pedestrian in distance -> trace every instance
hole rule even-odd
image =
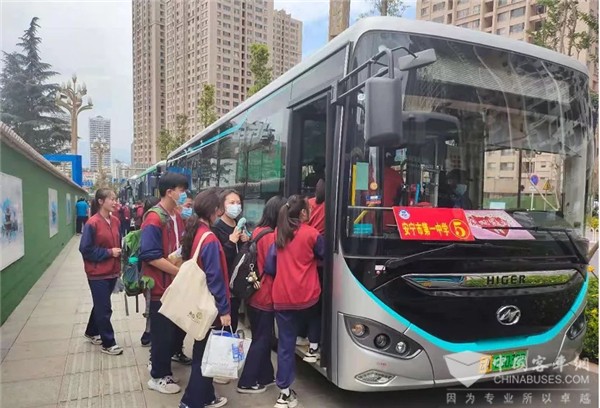
[[[77,214],[76,223],[76,231],[77,235],[81,235],[83,227],[89,218],[90,208],[87,202],[84,198],[79,198],[76,204],[76,216]]]
[[[218,219],[221,214],[221,205],[217,188],[210,188],[198,194],[194,200],[193,206],[195,214],[188,221],[182,247],[182,255],[184,260],[190,260],[196,252],[203,236],[208,233],[199,249],[198,264],[206,275],[206,281],[209,290],[214,297],[218,313],[217,321],[212,326],[228,327],[232,324],[229,288],[227,284],[228,275],[225,254],[219,240],[211,231],[211,227]],[[193,357],[191,373],[187,387],[178,408],[214,408],[221,407],[227,404],[227,398],[215,394],[212,378],[203,376],[201,366],[202,360],[210,334],[209,331],[203,340],[194,342]]]
[[[286,204],[287,200],[280,196],[273,196],[266,204],[261,218],[252,234],[252,239],[256,240],[259,235],[261,236],[256,243],[256,256],[260,287],[248,300],[248,316],[250,321],[252,336],[252,341],[246,359],[242,373],[239,379],[237,389],[238,393],[253,394],[265,392],[268,386],[274,384],[274,370],[271,359],[271,344],[274,325],[274,315],[272,293],[273,277],[264,273],[265,262],[269,250],[275,241],[275,232],[279,211]]]
[[[121,264],[120,260],[121,248],[120,224],[119,219],[111,214],[117,202],[115,193],[109,189],[98,189],[93,204],[96,209],[95,215],[91,217],[84,227],[79,249],[83,257],[85,270],[93,299],[93,306],[84,336],[96,345],[101,345],[101,352],[111,355],[118,355],[123,353],[123,349],[116,343],[114,331],[110,320],[112,315],[111,296],[121,271]]]
[[[276,384],[281,391],[274,408],[295,408],[298,403],[296,393],[290,388],[295,378],[295,349],[299,323],[315,315],[314,309],[320,299],[321,289],[317,268],[317,260],[324,257],[324,239],[315,228],[308,225],[310,217],[310,207],[307,199],[300,195],[292,195],[281,209],[278,218],[275,243],[270,248],[265,264],[265,273],[274,276],[272,291],[273,306],[278,329],[278,343]],[[318,358],[319,349],[319,333],[310,333],[311,325],[309,325],[309,338],[311,342],[307,356]]]

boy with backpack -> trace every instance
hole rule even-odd
[[[161,199],[159,204],[145,216],[142,223],[140,259],[142,260],[142,271],[144,275],[153,279],[155,284],[151,291],[150,308],[149,312],[151,329],[151,378],[148,383],[149,388],[165,394],[172,394],[180,392],[180,388],[173,377],[171,369],[171,358],[173,354],[173,342],[177,326],[166,317],[158,312],[162,305],[160,300],[165,290],[171,283],[180,268],[168,260],[169,255],[178,249],[184,232],[184,223],[176,208],[184,202],[186,197],[185,192],[188,187],[187,179],[184,175],[167,172],[159,179],[158,186]]]

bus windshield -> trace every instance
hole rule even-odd
[[[469,221],[480,222],[486,231],[475,238],[514,248],[516,239],[526,241],[525,246],[562,239],[551,233],[522,229],[547,228],[582,231],[592,170],[593,141],[587,75],[564,66],[508,51],[444,39],[386,32],[371,32],[362,37],[355,48],[351,69],[361,64],[384,47],[392,49],[403,45],[413,53],[433,48],[438,60],[429,66],[402,73],[404,95],[402,113],[406,125],[397,146],[373,147],[366,146],[364,136],[365,110],[360,92],[350,102],[346,149],[346,181],[342,195],[348,204],[344,206],[344,223],[345,251],[350,254],[387,255],[416,251],[419,240],[406,241],[406,245],[399,245],[400,234],[391,206],[424,208],[431,212],[430,218],[435,221],[441,207],[463,209]],[[419,117],[440,119],[413,125],[407,125],[412,112]],[[408,54],[405,50],[396,50],[394,59]],[[427,226],[411,225],[414,234]],[[555,254],[566,251],[563,244]]]

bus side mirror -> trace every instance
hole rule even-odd
[[[401,78],[377,77],[372,77],[367,80],[364,87],[365,107],[365,125],[364,129],[365,141],[368,146],[377,146],[382,147],[399,145],[402,140],[402,82]]]

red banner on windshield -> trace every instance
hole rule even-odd
[[[464,210],[456,208],[430,208],[408,207],[393,207],[394,215],[401,239],[408,240],[443,241],[475,241],[466,217]]]

